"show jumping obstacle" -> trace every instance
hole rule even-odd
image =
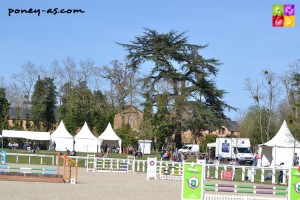
[[[239,193],[243,193],[262,194],[268,194],[283,195],[287,195],[287,187],[277,186],[278,187],[270,186],[263,186],[247,185],[243,185],[225,184],[205,183],[204,184],[204,191],[215,192],[222,192]],[[238,189],[232,189],[234,188],[240,188]]]
[[[59,153],[58,157],[57,168],[36,168],[20,167],[16,167],[1,165],[0,168],[0,180],[20,181],[37,182],[48,182],[59,183],[66,182],[77,183],[78,173],[78,163],[71,159],[66,156],[61,156]]]

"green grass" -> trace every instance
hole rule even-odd
[[[54,159],[57,159],[56,158],[56,157],[59,152],[54,152],[46,150],[41,150],[36,153],[32,155],[50,155],[48,156],[55,155]],[[31,153],[25,150],[20,149],[14,150],[16,149],[2,149],[4,150],[8,153],[30,154],[32,154]],[[136,158],[136,160],[147,160],[148,157],[157,157],[158,160],[160,160],[160,153],[154,153],[150,155],[145,155],[144,154],[142,158]],[[116,158],[127,159],[128,155],[126,154],[118,154],[110,153],[108,158]],[[21,164],[28,164],[29,162],[29,157],[27,156],[19,156],[18,159],[18,163]],[[16,163],[16,156],[8,155],[6,157],[6,162],[9,163]],[[39,157],[31,157],[30,164],[41,164],[41,158]],[[50,165],[52,164],[52,158],[43,158],[43,164]],[[80,167],[84,167],[85,165],[85,161],[79,158],[78,162],[78,166]],[[83,153],[79,152],[78,151],[77,156],[87,156],[87,154],[95,154],[93,153]],[[62,154],[67,153],[65,152],[61,152]],[[55,160],[54,161],[55,164]]]

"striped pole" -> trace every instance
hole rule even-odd
[[[13,167],[8,166],[0,165],[0,172],[14,172],[27,173],[44,174],[56,174],[56,169],[54,168],[35,168],[19,167],[15,167],[11,166]],[[21,171],[24,170],[26,171]]]
[[[262,194],[268,194],[283,195],[287,195],[287,191],[286,193],[287,188],[286,187],[278,186],[280,187],[274,186],[276,187],[270,186],[260,186],[244,185],[224,184],[205,183],[204,186],[204,191],[224,192],[239,193],[243,193]],[[241,189],[228,189],[230,188],[243,188]],[[275,191],[278,190],[280,191]]]

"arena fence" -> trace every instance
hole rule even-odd
[[[204,195],[204,199],[207,200],[243,200],[287,200],[288,198],[289,197],[279,196],[263,196],[242,194],[229,194],[211,193],[206,193],[205,191]]]

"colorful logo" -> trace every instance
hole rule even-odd
[[[293,4],[274,4],[272,7],[272,23],[273,27],[294,27],[295,23],[295,5]]]
[[[192,178],[188,179],[188,186],[192,189],[196,189],[199,185],[199,180],[195,177],[190,177]]]

